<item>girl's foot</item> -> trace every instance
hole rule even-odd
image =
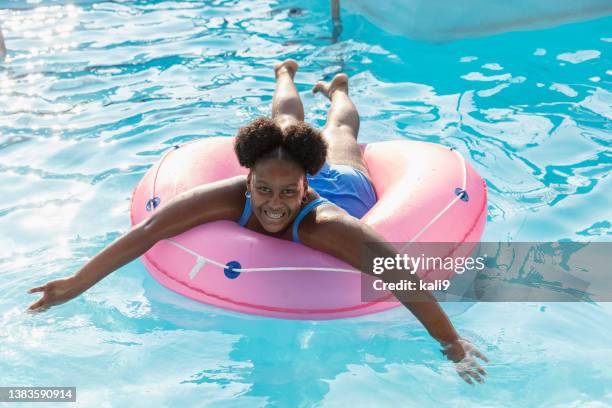
[[[335,91],[340,91],[346,93],[348,96],[348,76],[343,73],[335,75],[331,82],[327,82],[319,81],[312,89],[313,93],[321,92],[331,100],[332,96]]]
[[[292,59],[288,59],[280,63],[274,64],[275,75],[276,79],[281,74],[285,72],[289,74],[292,80],[298,69],[298,62]]]

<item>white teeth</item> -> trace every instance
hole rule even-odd
[[[272,213],[273,212],[264,211],[266,215],[267,216],[272,219],[280,219],[284,214],[284,212]]]

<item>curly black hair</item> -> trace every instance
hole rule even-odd
[[[250,169],[261,159],[284,156],[296,162],[309,174],[313,175],[317,173],[324,164],[327,153],[327,145],[320,131],[305,122],[299,122],[283,130],[269,117],[259,117],[240,129],[236,137],[234,147],[238,160],[241,165]]]

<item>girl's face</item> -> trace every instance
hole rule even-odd
[[[251,193],[252,210],[262,226],[267,232],[274,233],[282,231],[290,225],[301,208],[303,198],[307,191],[308,185],[304,170],[296,162],[280,159],[269,159],[258,162],[250,172],[247,179],[248,189]]]

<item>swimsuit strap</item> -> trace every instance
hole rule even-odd
[[[251,215],[251,193],[247,191],[245,194],[246,198],[245,205],[244,209],[240,218],[238,221],[239,225],[243,227],[246,225]]]
[[[298,236],[298,229],[299,225],[303,218],[315,208],[321,204],[330,203],[330,201],[322,197],[320,197],[312,201],[302,208],[296,217],[293,224],[293,242],[300,243]]]

